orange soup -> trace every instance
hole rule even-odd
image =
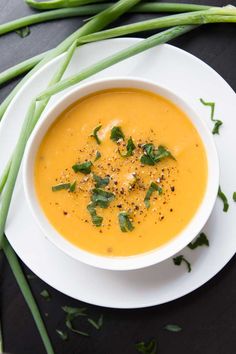
[[[38,150],[35,163],[35,186],[39,202],[49,221],[65,239],[82,249],[96,254],[110,256],[129,256],[150,251],[168,242],[184,229],[193,217],[202,201],[206,186],[207,174],[207,162],[204,146],[197,131],[187,116],[174,104],[165,98],[144,90],[124,88],[100,91],[83,98],[72,105],[61,114],[45,135]]]

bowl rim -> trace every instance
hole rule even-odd
[[[75,86],[61,98],[57,102],[53,102],[52,107],[45,113],[37,124],[28,141],[23,160],[23,185],[27,203],[33,216],[45,237],[64,253],[73,258],[88,265],[103,269],[112,270],[133,270],[148,267],[163,261],[171,257],[180,251],[197,236],[207,221],[214,206],[218,191],[219,183],[219,162],[216,148],[213,137],[206,123],[186,100],[184,100],[172,90],[149,80],[137,77],[109,77],[111,78],[98,79]],[[144,253],[129,256],[117,257],[105,256],[94,254],[82,249],[68,241],[55,229],[45,215],[37,197],[33,181],[34,175],[34,165],[35,155],[42,140],[45,134],[53,123],[66,108],[80,99],[92,93],[111,88],[137,88],[152,92],[164,97],[172,102],[186,114],[198,132],[205,148],[208,169],[206,189],[202,200],[198,208],[193,217],[183,230],[165,244],[159,247]]]

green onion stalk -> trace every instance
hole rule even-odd
[[[87,5],[76,8],[65,8],[48,11],[43,12],[34,14],[11,21],[0,25],[0,36],[5,34],[27,26],[53,20],[73,17],[90,15],[94,15],[106,9],[115,3],[106,3],[104,4],[99,4]],[[210,8],[209,6],[201,5],[184,4],[168,3],[151,3],[145,3],[139,4],[130,9],[129,12],[136,13],[158,13],[165,12],[188,12],[195,11],[206,10]]]
[[[13,154],[13,158],[6,168],[8,171],[8,176],[6,182],[6,187],[8,186],[7,192],[12,194],[15,183],[24,151],[25,146],[31,132],[40,117],[48,102],[49,97],[38,104],[36,109],[36,102],[34,99],[31,103],[22,129],[18,143],[15,150],[17,153]],[[27,282],[21,269],[20,264],[14,251],[3,234],[1,246],[7,258],[18,283],[28,305],[31,311],[48,354],[49,353],[53,353],[52,347],[38,309]],[[61,79],[69,64],[78,43],[74,42],[67,52],[66,56],[55,75],[53,77],[49,85],[53,85]],[[5,201],[6,196],[4,191],[0,214],[0,221],[4,215],[4,210],[8,210],[10,204],[6,205],[4,201]],[[8,198],[9,204],[11,199]],[[11,183],[11,188],[8,187]]]
[[[31,7],[40,10],[56,9],[59,8],[75,7],[83,5],[93,3],[97,3],[105,1],[103,0],[53,0],[45,1],[29,0],[25,0],[25,2]]]
[[[95,16],[89,21],[84,24],[83,26],[73,33],[63,41],[55,48],[48,53],[21,81],[11,92],[3,102],[0,106],[0,121],[3,116],[12,99],[28,79],[44,65],[54,58],[66,51],[72,44],[76,40],[82,36],[97,31],[101,30],[109,24],[117,19],[140,1],[141,0],[119,0],[119,1]]]
[[[79,41],[81,43],[85,43],[97,41],[106,39],[111,38],[118,37],[133,33],[151,30],[164,28],[176,26],[181,25],[198,25],[216,22],[236,22],[236,7],[232,6],[226,6],[222,8],[212,8],[208,10],[192,12],[174,15],[167,16],[139,22],[102,31],[85,36],[81,37]]]
[[[98,32],[80,38],[80,43],[84,43],[112,38],[133,33],[169,27],[177,25],[200,24],[215,23],[222,22],[235,23],[236,21],[235,8],[227,6],[223,8],[212,8],[209,10],[183,14],[164,17],[140,22],[124,26],[117,27],[112,29]],[[49,53],[47,52],[31,58],[1,73],[0,74],[0,85],[10,80],[27,71],[35,65]],[[218,14],[223,13],[225,14]]]

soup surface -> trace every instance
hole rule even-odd
[[[196,212],[205,192],[207,176],[207,163],[204,146],[198,133],[186,115],[173,103],[162,97],[147,91],[126,88],[100,91],[81,99],[64,111],[50,128],[43,139],[37,153],[35,164],[35,187],[40,204],[49,221],[63,237],[80,248],[96,254],[111,256],[128,256],[150,251],[166,243],[184,229]]]

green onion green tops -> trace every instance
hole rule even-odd
[[[97,134],[100,129],[101,129],[102,125],[97,126],[95,129],[94,128],[92,135],[91,133],[91,137],[94,137],[98,145],[99,144],[100,145],[101,144],[101,140],[99,139],[98,134]]]
[[[87,209],[90,214],[92,221],[93,225],[98,226],[96,227],[100,227],[101,226],[103,221],[103,217],[102,217],[98,215],[97,216],[96,208],[95,204],[91,202],[87,205]]]
[[[229,206],[228,201],[226,196],[222,191],[220,186],[219,185],[218,196],[222,201],[223,203],[223,211],[226,212],[228,211]]]
[[[72,168],[76,174],[77,173],[80,172],[84,174],[88,174],[91,173],[91,169],[92,165],[93,165],[91,161],[87,161],[85,162],[80,164],[76,164],[72,166]]]
[[[67,332],[57,329],[56,330],[56,331],[60,338],[64,341],[68,340],[68,336]]]
[[[103,315],[101,315],[98,320],[99,321],[96,321],[90,318],[88,318],[88,322],[96,329],[99,330],[102,328],[103,322]]]
[[[84,336],[88,336],[88,333],[80,331],[74,328],[72,321],[79,316],[87,316],[86,312],[86,308],[77,308],[66,306],[62,307],[62,309],[66,314],[66,316],[65,323],[68,329],[77,334]]]
[[[122,128],[118,126],[114,126],[111,131],[110,139],[114,141],[115,142],[116,142],[121,139],[124,140],[125,137],[121,129]]]
[[[191,273],[191,266],[190,262],[186,260],[186,258],[182,255],[180,255],[178,256],[174,258],[173,257],[173,261],[176,266],[180,266],[182,263],[183,261],[186,265],[189,273],[190,271]]]
[[[215,103],[213,102],[208,102],[204,101],[201,97],[200,100],[200,101],[203,105],[208,106],[209,106],[211,110],[210,117],[211,121],[215,123],[212,131],[213,134],[219,134],[219,130],[220,126],[224,123],[222,121],[215,119],[214,120],[215,107]]]
[[[95,187],[98,188],[104,187],[108,185],[110,181],[110,177],[106,176],[107,177],[102,178],[99,176],[95,174],[93,174],[93,178],[96,183],[95,182]]]
[[[188,249],[189,247],[192,251],[193,250],[198,247],[205,245],[205,246],[209,246],[209,241],[207,237],[204,233],[200,233],[200,234],[196,239],[196,240],[188,244]]]
[[[157,352],[157,343],[154,339],[146,342],[142,341],[143,342],[136,343],[135,347],[138,353],[147,354],[156,354]]]
[[[160,195],[162,192],[162,188],[155,183],[153,181],[150,185],[150,186],[145,196],[144,201],[144,202],[146,206],[146,208],[149,208],[150,206],[150,198],[153,192],[157,191]]]
[[[182,329],[179,325],[175,324],[168,324],[163,328],[166,330],[170,332],[174,332],[176,333],[182,331]]]
[[[123,211],[119,213],[118,218],[121,231],[124,232],[132,231],[134,228],[134,226],[132,224],[130,218],[129,220],[129,216],[127,212]]]
[[[127,150],[125,154],[123,154],[119,151],[121,156],[124,157],[128,157],[133,155],[133,151],[134,151],[136,147],[134,143],[133,142],[132,138],[131,136],[128,140],[128,142],[126,148]]]
[[[140,160],[142,164],[147,165],[154,165],[159,162],[163,159],[169,157],[175,159],[171,153],[171,152],[166,149],[165,147],[160,145],[157,149],[153,144],[149,143],[144,145],[143,144],[143,148],[144,154],[142,155]]]

